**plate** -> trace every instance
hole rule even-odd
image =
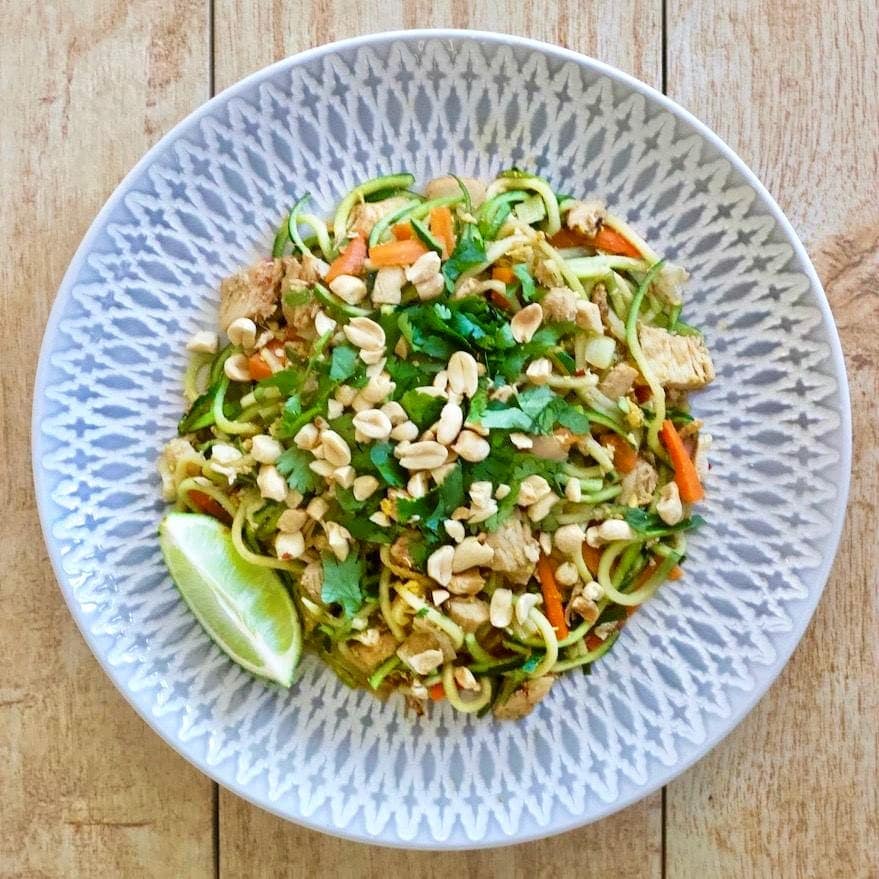
[[[64,278],[45,335],[36,383],[33,429],[35,483],[47,546],[70,610],[105,671],[146,721],[186,758],[230,790],[275,813],[321,831],[368,842],[420,848],[473,848],[535,839],[596,820],[654,791],[699,758],[737,724],[779,673],[810,620],[835,553],[844,514],[850,462],[850,411],[840,343],[817,276],[789,223],[753,173],[707,128],[661,94],[612,68],[560,48],[504,35],[462,31],[412,31],[363,37],[305,52],[259,72],[219,95],[173,129],[131,172],[99,213]],[[162,564],[155,530],[163,511],[155,463],[180,414],[185,341],[196,329],[215,326],[219,280],[269,249],[275,225],[296,196],[308,191],[324,215],[354,183],[405,168],[421,181],[449,171],[486,178],[513,164],[535,170],[564,192],[602,196],[659,250],[692,273],[686,317],[706,330],[719,378],[694,404],[714,438],[705,527],[692,539],[686,578],[666,585],[631,621],[613,652],[588,675],[566,675],[533,714],[516,724],[462,717],[441,703],[420,720],[344,686],[312,657],[304,662],[298,684],[288,693],[253,679],[220,654],[180,599]]]

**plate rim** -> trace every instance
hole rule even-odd
[[[658,791],[697,763],[734,731],[773,685],[801,641],[825,589],[838,551],[848,506],[852,460],[852,423],[849,384],[841,342],[826,293],[802,241],[771,193],[739,155],[719,135],[673,99],[626,72],[590,56],[545,41],[500,32],[450,28],[423,28],[365,33],[304,50],[259,69],[232,84],[179,120],[145,153],[115,187],[90,224],[59,284],[42,337],[34,382],[31,427],[31,465],[40,526],[54,576],[72,616],[91,653],[120,694],[153,731],[192,766],[235,795],[283,819],[315,831],[362,844],[406,850],[437,851],[461,851],[502,847],[543,839],[582,827],[622,810]],[[245,787],[199,756],[184,749],[188,743],[176,740],[154,720],[149,704],[138,702],[137,695],[115,671],[87,625],[87,618],[76,603],[48,521],[46,476],[41,467],[44,450],[40,424],[45,414],[48,356],[76,280],[96,238],[133,183],[181,134],[237,94],[283,70],[349,49],[374,46],[400,41],[409,43],[425,40],[466,40],[525,49],[586,68],[641,95],[691,127],[723,156],[761,200],[791,247],[798,266],[808,280],[822,319],[822,327],[828,341],[840,405],[839,492],[827,550],[813,574],[821,586],[800,602],[791,627],[776,647],[776,658],[750,692],[737,701],[719,730],[706,731],[706,739],[670,768],[666,767],[629,795],[601,805],[591,816],[571,815],[568,819],[530,832],[458,843],[380,838],[320,824],[301,814],[294,817],[272,803],[260,801]]]

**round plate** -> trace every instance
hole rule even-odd
[[[768,688],[803,633],[825,583],[842,525],[850,464],[850,411],[839,341],[819,281],[790,225],[757,179],[715,135],[667,98],[620,72],[571,52],[524,39],[467,31],[413,31],[364,37],[305,52],[257,73],[215,98],[177,126],[131,172],[98,215],[64,278],[46,331],[34,399],[33,457],[42,524],[57,576],[77,623],[106,672],[143,717],[181,754],[220,783],[261,806],[313,828],[363,841],[411,847],[466,848],[523,841],[573,828],[622,808],[666,783],[724,737]],[[692,271],[685,318],[704,328],[717,366],[718,379],[694,404],[715,439],[705,525],[693,538],[684,580],[667,584],[630,622],[614,651],[588,675],[568,674],[526,720],[502,723],[459,716],[440,703],[419,719],[344,686],[312,657],[304,662],[298,684],[287,693],[255,680],[220,654],[180,599],[161,560],[156,532],[163,509],[155,463],[181,412],[186,340],[194,330],[215,326],[219,280],[268,251],[276,223],[297,195],[308,191],[323,214],[357,181],[393,171],[410,169],[421,182],[448,171],[487,178],[514,164],[542,173],[561,191],[603,197],[662,253]]]

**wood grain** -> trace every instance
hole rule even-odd
[[[308,47],[363,32],[449,25],[517,33],[554,42],[600,57],[658,86],[661,82],[661,20],[659,3],[630,0],[596,6],[590,15],[583,15],[582,4],[566,1],[551,6],[502,0],[469,4],[464,2],[407,3],[379,2],[276,2],[270,5],[256,0],[218,0],[215,9],[215,79],[221,89],[255,69]],[[662,870],[660,793],[610,819],[551,840],[500,850],[464,853],[407,853],[349,843],[288,824],[221,790],[220,795],[220,875],[310,877],[317,863],[324,874],[343,878],[405,876],[415,879],[446,875],[469,877],[508,876],[512,877],[569,876],[660,877]]]
[[[778,682],[736,732],[685,776],[669,786],[667,794],[667,876],[872,877],[879,875],[879,768],[877,762],[879,667],[876,639],[879,621],[877,514],[879,510],[879,426],[874,409],[879,380],[879,298],[876,281],[879,269],[879,7],[870,0],[847,0],[831,8],[818,0],[765,3],[749,0],[720,4],[671,1],[668,8],[668,91],[726,139],[769,187],[806,242],[824,284],[841,333],[849,373],[854,421],[854,468],[848,519],[836,565],[811,627]]]
[[[124,174],[159,135],[208,96],[207,8],[181,2],[0,3],[0,72],[3,127],[0,176],[4,183],[0,220],[6,242],[0,268],[0,325],[3,329],[0,404],[4,434],[0,489],[5,521],[0,568],[0,866],[1,876],[213,876],[212,785],[153,734],[118,694],[87,649],[63,601],[46,556],[35,509],[28,438],[33,375],[48,310],[63,273],[89,222]]]

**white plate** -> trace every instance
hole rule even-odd
[[[776,677],[802,634],[825,583],[843,521],[850,461],[850,405],[839,342],[820,283],[790,225],[756,178],[714,134],[665,97],[620,72],[571,52],[520,38],[464,31],[415,31],[360,38],[309,51],[268,68],[229,89],[182,122],[142,159],[100,212],[66,274],[46,331],[35,395],[33,435],[35,476],[43,527],[57,575],[72,613],[108,675],[147,721],[180,753],[229,789],[285,817],[336,835],[391,845],[452,848],[496,845],[546,836],[598,819],[650,793],[703,755],[736,725]],[[563,192],[604,197],[666,256],[687,266],[693,275],[685,317],[705,329],[718,369],[717,382],[694,403],[715,441],[705,527],[693,538],[684,580],[669,584],[631,621],[613,652],[588,676],[568,674],[531,716],[515,724],[461,717],[440,703],[421,720],[346,687],[310,657],[294,690],[285,693],[252,679],[220,654],[181,601],[162,564],[156,537],[162,505],[154,462],[180,416],[185,341],[194,330],[215,325],[218,281],[268,249],[276,223],[296,196],[309,191],[324,214],[355,182],[405,168],[423,181],[448,170],[486,178],[515,163],[544,174]]]

